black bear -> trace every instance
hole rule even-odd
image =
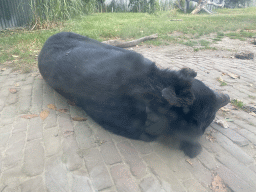
[[[194,78],[197,74],[192,69],[186,68],[176,71],[167,69],[163,70],[156,67],[155,63],[145,58],[141,55],[135,52],[101,43],[95,40],[70,32],[61,32],[50,37],[45,43],[40,53],[38,60],[39,70],[45,81],[59,93],[66,98],[74,102],[85,110],[87,114],[106,129],[114,133],[133,139],[138,139],[146,141],[154,140],[157,136],[165,134],[173,134],[179,137],[181,141],[180,147],[188,157],[194,157],[200,153],[201,147],[197,140],[203,133],[213,120],[218,109],[228,103],[230,99],[228,95],[215,92],[206,86],[200,81]]]

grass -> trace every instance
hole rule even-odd
[[[195,52],[201,49],[214,49],[211,45],[210,39],[203,39],[211,34],[216,34],[212,40],[219,41],[225,36],[242,40],[256,35],[256,8],[247,8],[245,9],[219,9],[217,14],[213,15],[203,14],[196,15],[184,14],[178,11],[158,12],[156,14],[140,13],[111,13],[95,14],[83,16],[71,20],[63,21],[55,28],[35,30],[31,31],[27,30],[10,30],[0,31],[0,64],[8,64],[24,71],[32,70],[37,68],[37,56],[44,42],[52,35],[62,31],[70,31],[78,33],[100,41],[120,38],[124,40],[130,40],[153,34],[158,33],[158,39],[145,42],[144,43],[158,46],[163,45],[167,45],[171,43],[180,43],[194,47]],[[181,19],[181,21],[170,21],[172,18],[177,19]],[[173,35],[176,33],[181,34],[177,36]]]
[[[248,95],[248,97],[252,99],[256,99],[256,96]]]
[[[242,101],[236,99],[232,99],[234,100],[231,100],[231,104],[241,109],[242,109],[244,105]]]
[[[226,86],[227,84],[225,81],[224,82],[222,78],[217,78],[217,80],[220,84],[220,86]]]

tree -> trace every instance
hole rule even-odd
[[[197,14],[200,10],[204,9],[207,13],[212,14],[212,11],[208,9],[207,10],[207,5],[212,5],[218,7],[224,7],[224,2],[225,4],[224,0],[219,0],[219,3],[216,3],[212,0],[192,0],[190,1],[197,2],[197,7],[190,13],[193,14]],[[181,0],[177,0],[178,4],[178,7],[186,13],[189,8],[189,4],[190,0],[185,0],[185,8],[183,9],[180,3]]]

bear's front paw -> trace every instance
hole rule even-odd
[[[197,142],[182,141],[180,145],[180,149],[184,151],[185,155],[190,156],[188,157],[193,158],[200,154],[200,153],[202,150],[202,149],[201,145]]]

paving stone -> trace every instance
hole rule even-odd
[[[100,147],[100,150],[103,158],[104,160],[107,165],[113,165],[113,164],[122,162],[121,156],[119,154],[114,143],[112,142],[107,142],[103,143]]]
[[[231,129],[226,129],[221,127],[215,123],[214,123],[210,125],[212,126],[212,127],[220,132],[226,136],[232,141],[238,145],[242,147],[243,146],[245,146],[249,144],[249,141],[244,137],[238,134],[238,133]]]
[[[54,156],[46,160],[45,173],[45,182],[46,190],[50,192],[56,192],[56,191],[60,192],[64,192],[69,191],[69,185],[66,168],[65,167],[61,161],[60,158]]]
[[[247,130],[252,132],[252,133],[256,134],[256,130],[255,126],[250,125],[246,122],[239,120],[237,120],[237,119],[233,122],[238,125],[242,128],[247,129]]]
[[[157,176],[158,176],[163,180],[164,180],[170,184],[173,191],[183,192],[183,191],[185,192],[186,190],[178,180],[173,172],[169,168],[155,153],[151,153],[151,154],[144,156],[143,158],[148,165],[151,169],[153,173]]]
[[[25,97],[26,98],[30,96],[31,98],[32,90],[33,86],[31,85],[24,85],[21,87],[21,91],[20,89],[19,94],[20,98]]]
[[[0,177],[1,177],[1,173],[2,173],[2,153],[0,152]],[[1,187],[0,187],[1,190]],[[1,186],[1,185],[0,185]]]
[[[253,187],[256,189],[256,175],[253,171],[248,168],[242,163],[241,163],[233,157],[230,155],[226,154],[224,155],[220,155],[216,156],[216,159],[222,163],[224,165],[231,170],[237,175],[247,182],[248,183]]]
[[[6,78],[8,77],[4,75],[0,75],[0,83],[5,82]]]
[[[25,141],[20,141],[16,143],[15,143],[10,147],[7,150],[5,154],[5,158],[3,158],[3,166],[5,169],[9,169],[14,167],[20,164],[23,159],[24,155],[23,153],[23,149],[25,144]]]
[[[9,78],[3,83],[2,87],[9,87],[14,85],[15,84],[15,80],[13,80]]]
[[[28,85],[33,84],[34,80],[34,77],[32,76],[28,76],[30,77],[27,77],[23,84],[26,85]]]
[[[8,125],[13,123],[15,119],[14,117],[10,118],[5,118],[0,120],[0,126]]]
[[[159,142],[155,142],[151,143],[151,145],[155,152],[173,173],[175,173],[175,177],[179,180],[187,180],[193,177],[191,173],[186,167],[185,162],[180,159],[184,159],[184,153],[180,150],[179,149],[179,142],[176,141],[171,139],[172,138],[168,138],[168,140],[159,140]],[[171,142],[169,143],[160,143],[164,141]]]
[[[26,138],[26,133],[25,131],[22,131],[18,132],[12,132],[12,134],[10,138],[9,139],[8,143],[8,147],[10,147],[16,143],[21,141],[25,142]]]
[[[193,179],[190,179],[183,181],[183,184],[186,188],[188,192],[208,192],[209,190],[208,188],[208,190],[203,187],[197,180]]]
[[[9,95],[6,100],[6,105],[10,105],[16,103],[17,103],[18,99],[18,97],[17,93],[13,94],[9,94]]]
[[[149,153],[153,152],[152,148],[149,143],[149,142],[140,141],[138,140],[134,140],[133,142],[132,140],[132,145],[135,147],[138,152],[144,155],[145,154],[151,154]]]
[[[41,176],[37,176],[37,177],[30,179],[22,183],[21,182],[20,189],[21,187],[21,192],[31,192],[29,191],[38,192],[45,192],[46,190],[44,188],[43,180]]]
[[[55,93],[55,103],[58,109],[69,109],[69,106],[66,99],[62,96],[56,92]]]
[[[143,179],[140,184],[141,185],[139,185],[142,191],[143,192],[165,192],[165,191],[162,187],[160,183],[157,179],[155,179],[152,177],[148,177],[144,179]]]
[[[25,143],[26,137],[26,133],[24,132],[13,132],[8,141],[8,146],[5,152],[5,158],[3,158],[3,166],[6,168],[4,169],[9,169],[16,166],[20,163],[23,158],[23,151]]]
[[[256,165],[254,164],[252,165],[250,165],[249,168],[256,173]]]
[[[118,135],[116,134],[110,133],[110,136],[113,141],[117,143],[124,141],[128,141],[130,140],[126,138]]]
[[[66,166],[69,171],[73,171],[79,169],[81,166],[82,168],[83,160],[77,153],[79,148],[78,149],[77,143],[75,139],[74,135],[70,135],[70,136],[64,138],[62,143],[63,149],[63,154],[62,159]]]
[[[11,134],[11,132],[7,132],[5,133],[0,133],[0,149],[3,148],[5,148],[9,139],[9,138]]]
[[[30,176],[34,176],[38,175],[42,173],[44,169],[44,148],[43,148],[40,140],[35,140],[28,142],[25,148],[24,159],[23,171],[26,175]]]
[[[49,85],[44,84],[43,87],[43,104],[42,108],[47,108],[47,105],[50,104],[55,104],[54,91]]]
[[[11,73],[13,69],[11,68],[9,68],[5,70],[2,72],[2,75],[7,75]]]
[[[236,129],[237,132],[245,137],[251,142],[255,145],[256,145],[256,135],[246,129]]]
[[[255,190],[256,189],[252,187],[246,182],[241,178],[235,174],[235,173],[224,166],[221,165],[216,171],[221,178],[223,179],[224,183],[228,185],[229,189],[230,187],[232,191],[237,192],[254,192]]]
[[[14,123],[12,132],[14,133],[17,132],[23,131],[27,131],[28,122],[29,120],[22,118],[17,118],[17,119]]]
[[[31,104],[31,96],[28,96],[24,97],[20,97],[19,100],[19,108],[18,106],[19,110],[19,113],[22,114],[27,114],[29,111]]]
[[[2,120],[11,118],[14,119],[15,116],[17,112],[16,107],[15,105],[11,105],[9,106],[5,106],[3,110],[2,109],[1,118]]]
[[[194,158],[195,159],[187,159],[185,165],[187,169],[189,169],[192,174],[199,182],[205,189],[210,190],[209,186],[211,185],[212,179],[212,175],[211,171],[210,171],[203,166],[198,159]]]
[[[0,113],[2,111],[5,105],[6,97],[1,97],[0,100]]]
[[[40,117],[36,117],[31,119],[30,118],[29,127],[28,125],[27,141],[33,140],[36,139],[41,139],[43,136],[43,122]]]
[[[254,125],[250,125],[249,123],[239,120],[236,119],[234,122],[236,124],[242,127],[243,128],[247,129],[252,132],[256,133],[255,128],[256,122],[256,118],[243,111],[239,110],[233,110],[230,112],[240,118],[244,119],[249,122],[253,124]]]
[[[45,129],[43,133],[43,137],[45,149],[45,155],[47,156],[51,156],[59,152],[61,148],[61,140],[59,132],[57,127],[56,127],[49,129]]]
[[[90,179],[85,175],[72,175],[73,180],[72,187],[72,192],[94,192],[94,191],[90,183]]]
[[[129,172],[125,167],[124,165],[120,164],[121,165],[116,165],[110,168],[110,171],[116,186],[118,192],[138,192],[139,190],[139,188],[136,183],[131,177],[130,173]]]
[[[1,90],[0,94],[1,98],[7,98],[9,94],[10,94],[9,89],[8,87],[2,87]]]
[[[98,146],[102,145],[100,143],[110,142],[114,141],[111,139],[110,132],[107,131],[102,128],[103,127],[92,125],[92,124],[87,122],[89,126],[93,132],[95,137],[95,141],[98,141],[96,142],[100,145]]]
[[[213,133],[213,135],[221,146],[224,148],[237,159],[241,162],[245,164],[249,164],[255,161],[254,160],[254,159],[246,153],[239,147],[236,145],[226,137],[220,133],[216,132],[217,133]]]
[[[215,160],[214,155],[208,152],[207,150],[203,148],[201,153],[197,156],[197,158],[204,166],[210,170],[212,170],[216,169],[219,165],[219,163]]]
[[[92,132],[90,128],[87,123],[88,122],[77,122],[77,123],[74,128],[75,133],[77,142],[80,149],[86,149],[97,146],[96,145],[96,144],[93,137]]]
[[[92,179],[93,186],[98,190],[102,190],[111,187],[113,184],[111,180],[110,176],[106,167],[104,163],[100,153],[98,149],[94,148],[87,150],[85,154],[84,153],[84,158],[85,164],[89,172],[90,176]]]
[[[58,120],[60,131],[63,136],[69,135],[69,134],[74,132],[73,126],[69,115],[64,113],[60,113],[59,115],[58,113]]]
[[[16,79],[18,81],[25,81],[28,74],[19,74]]]
[[[16,167],[6,170],[2,173],[2,176],[0,180],[0,187],[2,183],[6,187],[4,191],[8,191],[19,192],[18,187],[20,185],[21,179],[22,178],[25,176],[21,171],[21,167],[20,166],[16,166]]]
[[[71,106],[70,104],[69,108],[70,106],[70,113],[72,118],[75,117],[85,117],[83,118],[87,117],[87,116],[84,110],[80,107],[76,106]]]
[[[38,114],[42,111],[43,99],[43,81],[41,80],[35,80],[33,86],[32,95],[32,99],[30,112],[32,113],[36,113]]]
[[[140,178],[144,176],[145,176],[146,172],[146,166],[142,159],[143,158],[140,158],[136,149],[127,141],[124,141],[119,143],[118,142],[117,146],[120,152],[124,157],[125,160],[128,165],[129,163],[130,169],[132,174],[137,177]]]
[[[57,116],[55,111],[51,110],[49,115],[48,116],[44,121],[45,126],[43,127],[46,129],[54,127],[58,126],[57,125]]]

